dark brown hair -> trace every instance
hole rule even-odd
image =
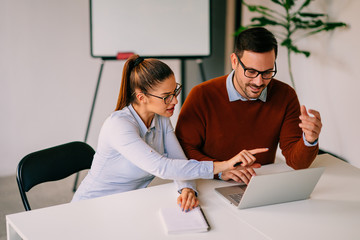
[[[121,84],[117,104],[115,111],[120,110],[132,103],[136,100],[135,93],[135,89],[140,89],[141,92],[146,93],[160,83],[174,74],[168,65],[159,60],[150,58],[151,59],[144,59],[138,55],[132,55],[126,62],[123,69]]]
[[[273,50],[275,51],[275,58],[277,55],[277,49],[278,51],[277,41],[275,37],[271,32],[266,29],[262,27],[256,27],[245,30],[238,35],[235,42],[235,47],[234,51],[239,58],[241,58],[245,50],[260,53],[267,52]]]

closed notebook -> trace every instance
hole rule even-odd
[[[176,207],[172,208],[160,208],[160,215],[162,219],[167,233],[172,234],[186,233],[205,232],[210,230],[210,227],[200,207],[198,207],[188,212],[181,211],[180,207]]]

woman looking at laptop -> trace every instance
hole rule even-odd
[[[207,179],[212,179],[214,175],[225,170],[235,169],[234,164],[242,162],[241,167],[252,165],[255,160],[253,154],[267,150],[265,149],[244,150],[227,161],[222,162],[187,160],[176,138],[169,118],[173,115],[175,106],[178,102],[177,97],[181,90],[181,85],[176,83],[173,71],[164,63],[155,59],[144,59],[134,54],[126,62],[123,70],[121,86],[116,109],[105,121],[100,132],[97,149],[90,170],[73,197],[73,201],[92,198],[143,188],[151,182],[155,176],[165,179],[174,179],[179,191],[178,203],[182,209],[186,211],[190,210],[198,205],[198,200],[195,193],[195,181],[186,181],[200,178]]]

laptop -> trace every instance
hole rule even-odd
[[[325,168],[323,166],[318,168],[311,168],[299,170],[295,170],[277,173],[262,175],[257,175],[252,177],[248,185],[244,184],[224,187],[215,188],[215,191],[240,209],[256,207],[268,205],[288,202],[308,199],[313,191]]]

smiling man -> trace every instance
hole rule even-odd
[[[300,106],[296,93],[290,86],[274,78],[277,72],[276,60],[277,54],[277,42],[273,34],[264,28],[258,27],[243,31],[236,40],[234,53],[231,54],[231,62],[233,70],[230,74],[207,81],[193,88],[186,100],[181,110],[176,129],[176,134],[183,149],[188,158],[203,160],[211,160],[215,161],[228,159],[243,149],[270,148],[267,152],[256,155],[256,164],[246,169],[236,169],[220,173],[218,177],[223,180],[231,180],[248,183],[255,173],[253,168],[274,162],[278,143],[288,165],[295,169],[308,168],[318,153],[318,139],[322,126],[320,114],[314,110],[307,111],[305,106]]]

